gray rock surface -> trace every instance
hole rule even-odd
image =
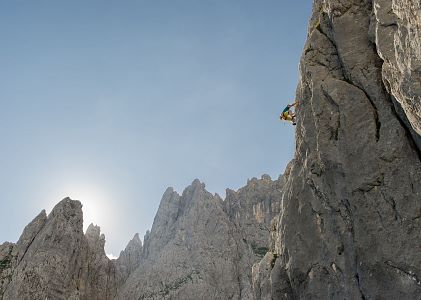
[[[118,258],[115,262],[116,269],[116,273],[117,287],[122,286],[133,271],[139,267],[141,257],[143,249],[141,241],[138,234],[136,233],[132,240],[129,242],[124,251],[121,252]]]
[[[274,182],[265,174],[260,180],[254,178],[248,181],[247,185],[237,191],[227,190],[227,197],[224,203],[218,195],[213,195],[206,191],[204,184],[196,180],[180,195],[170,188],[164,194],[151,231],[145,236],[144,247],[139,267],[131,275],[119,293],[117,299],[253,299],[252,282],[252,266],[262,258],[268,251],[273,218],[279,214],[280,198],[284,182],[282,176]]]
[[[265,255],[262,260],[254,264],[252,268],[253,288],[254,295],[255,299],[268,300],[272,299],[271,274],[277,259],[277,255],[270,251],[268,251]]]
[[[388,90],[396,99],[402,107],[409,122],[414,130],[421,136],[421,4],[419,1],[407,0],[375,0],[373,4],[374,8],[375,26],[375,40],[378,54],[384,62],[382,66],[382,73],[385,84]]]
[[[82,245],[80,256],[78,257],[80,260],[79,264],[78,285],[77,289],[79,290],[78,296],[83,299],[112,299],[116,293],[116,289],[117,289],[115,277],[116,272],[114,263],[107,257],[104,250],[105,242],[105,236],[100,233],[100,228],[90,223],[83,240],[87,242]],[[80,249],[76,249],[77,252]]]
[[[248,181],[247,185],[236,192],[227,188],[226,194],[226,198],[224,202],[226,211],[231,220],[238,229],[246,242],[251,248],[256,260],[262,259],[270,247],[270,234],[274,226],[275,217],[279,215],[280,209],[280,203],[284,181],[282,175],[278,180],[272,181],[268,175],[263,175],[261,179],[252,178]]]
[[[13,272],[13,267],[15,263],[16,259],[16,255],[13,255],[13,251],[15,246],[13,243],[5,242],[4,244],[0,245],[0,296],[2,296],[5,290],[9,283],[10,283]]]
[[[408,64],[419,58],[419,37],[414,41],[407,40],[403,52],[387,63],[387,58],[400,47],[395,35],[391,44],[390,35],[376,20],[381,18],[384,26],[388,22],[382,14],[391,8],[399,10],[401,16],[412,16],[415,3],[393,1],[388,7],[389,1],[315,0],[309,32],[301,62],[301,80],[297,90],[297,98],[300,102],[297,112],[298,117],[295,160],[287,169],[281,210],[275,236],[275,252],[278,256],[270,275],[266,269],[254,273],[254,281],[262,288],[261,295],[270,291],[274,299],[421,299],[421,165],[419,153],[413,137],[396,111],[390,89],[402,107],[415,132],[419,127],[419,92],[414,92],[419,81]],[[404,26],[420,26],[415,19],[407,20]],[[391,70],[397,66],[403,73],[393,75]],[[405,98],[404,92],[411,92],[410,100]]]
[[[25,248],[21,248],[17,255],[20,259],[15,266],[11,280],[6,289],[3,297],[6,299],[43,299],[47,298],[62,299],[69,298],[75,295],[77,280],[74,275],[77,274],[77,256],[74,251],[81,248],[82,226],[82,220],[81,203],[65,199],[56,206],[43,224],[37,219],[46,217],[41,213],[32,223],[27,226],[22,236],[17,245],[28,246]],[[39,222],[41,226],[36,226]]]
[[[5,299],[112,299],[117,292],[118,284],[116,280],[116,265],[121,270],[132,261],[123,259],[119,263],[111,262],[104,253],[105,236],[100,234],[100,228],[91,224],[84,235],[83,231],[82,206],[80,202],[66,198],[57,204],[47,218],[45,211],[41,212],[24,230],[17,244],[5,243],[0,246],[0,296]],[[127,266],[126,270],[129,274],[132,266]],[[127,278],[128,274],[123,275]]]
[[[180,195],[170,188],[164,194],[150,233],[145,237],[144,248],[140,266],[128,279],[117,299],[252,299],[251,280],[251,274],[252,254],[225,212],[221,198],[206,191],[203,184],[196,180]]]

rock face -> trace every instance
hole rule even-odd
[[[228,190],[225,201],[205,190],[204,184],[196,180],[180,195],[170,188],[165,192],[151,230],[144,238],[144,246],[137,233],[117,260],[109,260],[104,253],[105,238],[94,224],[83,234],[81,203],[67,198],[61,201],[48,216],[43,210],[24,230],[18,242],[0,244],[0,299],[299,299],[421,299],[421,49],[420,45],[421,3],[408,0],[314,0],[313,12],[309,25],[308,37],[301,60],[301,78],[297,91],[297,124],[295,157],[286,168],[284,175],[273,181],[267,175],[249,180],[246,186],[236,191]]]
[[[118,299],[158,299],[162,298],[175,299],[210,299],[239,298],[242,290],[243,274],[237,271],[240,266],[238,245],[226,214],[224,213],[222,199],[205,191],[202,183],[196,181],[185,190],[181,196],[171,189],[167,190],[163,197],[150,234],[145,240],[144,251],[140,266],[127,281]]]
[[[280,203],[284,181],[282,175],[277,181],[272,181],[268,175],[263,175],[260,180],[253,178],[248,182],[246,186],[240,189],[236,192],[228,189],[226,193],[225,205],[225,209],[228,214],[231,221],[239,231],[251,248],[256,259],[261,259],[267,252],[271,246],[269,242],[270,235],[275,228],[275,224],[276,218],[279,214],[280,210]]]
[[[106,256],[104,250],[105,238],[100,233],[99,227],[90,225],[84,236],[82,225],[82,211],[80,202],[67,198],[58,203],[47,218],[45,211],[41,212],[25,229],[19,240],[16,244],[6,243],[0,246],[0,295],[5,299],[112,299],[117,292],[118,284],[115,279],[116,269],[121,270],[128,261],[112,262]],[[137,252],[133,248],[132,253]],[[130,265],[126,268],[130,270]]]
[[[26,227],[22,236],[16,245],[15,266],[11,280],[6,289],[3,297],[7,299],[34,299],[55,298],[59,299],[70,298],[77,296],[77,279],[75,276],[78,272],[78,259],[79,253],[75,253],[75,249],[82,249],[82,215],[80,203],[66,198],[55,207],[48,218],[45,217],[45,212],[43,212]]]
[[[384,81],[388,91],[399,103],[402,107],[409,122],[414,130],[421,136],[421,4],[419,1],[405,0],[401,1],[391,0],[375,0],[373,4],[375,21],[373,26],[376,46],[378,54],[384,62],[382,66],[382,73]]]
[[[13,265],[14,261],[16,258],[12,253],[15,245],[7,242],[1,245],[0,246],[0,295],[3,296],[5,290],[9,283],[10,283],[13,272]]]
[[[273,182],[269,177],[260,180],[252,179],[247,186],[237,192],[229,191],[225,202],[217,195],[213,195],[206,191],[204,185],[196,180],[180,195],[169,188],[163,197],[151,231],[145,238],[145,244],[139,268],[133,272],[118,295],[117,299],[253,299],[251,280],[251,266],[268,251],[270,218],[279,212],[279,206],[275,202],[280,200],[281,180]]]
[[[116,261],[116,278],[118,287],[122,286],[129,276],[135,270],[139,267],[141,255],[143,250],[141,241],[138,234],[136,233],[132,240],[129,242],[124,251],[121,251],[119,257]]]
[[[261,299],[373,299],[421,299],[421,165],[419,151],[414,140],[414,131],[420,133],[420,96],[418,71],[419,53],[419,17],[419,5],[411,1],[387,1],[315,0],[309,32],[301,62],[301,80],[296,93],[299,101],[295,159],[287,171],[280,215],[274,241],[277,258],[271,271],[267,271],[268,262],[262,261],[254,274],[254,281],[263,289]],[[408,128],[397,112],[395,102],[400,104],[412,128]]]

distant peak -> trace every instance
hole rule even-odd
[[[204,182],[203,184],[199,179],[195,179],[190,186],[191,188],[192,186],[193,190],[201,189],[199,190],[205,190],[206,186]]]
[[[173,187],[169,187],[165,190],[164,194],[174,193],[172,192],[174,192],[174,188]]]
[[[201,185],[202,184],[199,179],[195,178],[197,179],[193,179],[195,180],[192,182],[193,187],[195,185]]]
[[[55,206],[50,213],[48,217],[50,218],[56,216],[61,215],[65,216],[66,219],[68,219],[76,217],[78,218],[82,218],[82,206],[81,202],[77,200],[73,200],[68,197],[66,197],[57,204]]]
[[[94,225],[92,222],[88,227],[86,231],[86,235],[93,236],[99,236],[100,234],[100,226]]]
[[[138,233],[136,233],[132,239],[129,242],[126,247],[126,251],[128,249],[138,248],[142,248],[142,242],[140,238]]]
[[[192,200],[197,198],[201,196],[200,195],[204,193],[208,193],[206,190],[206,185],[199,180],[200,179],[195,179],[191,184],[183,190],[182,197],[189,200]]]
[[[262,180],[270,180],[271,181],[272,180],[270,176],[271,175],[266,174],[263,174],[261,177]]]
[[[37,216],[36,218],[41,218],[46,219],[47,217],[46,211],[44,208]]]
[[[139,233],[136,233],[132,239],[132,241],[141,242],[139,235]]]

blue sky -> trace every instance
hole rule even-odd
[[[44,208],[49,212],[58,201],[67,196],[83,201],[86,227],[91,221],[99,225],[107,237],[106,252],[117,255],[136,231],[143,235],[151,226],[163,192],[170,185],[180,192],[196,178],[206,183],[208,191],[224,195],[225,188],[237,189],[246,184],[247,179],[267,173],[274,178],[281,174],[294,152],[294,127],[279,121],[278,116],[284,105],[293,100],[299,77],[298,64],[306,36],[306,28],[311,9],[311,1],[251,0],[212,0],[42,1],[0,1],[0,137],[0,198],[2,210],[0,221],[0,242],[17,240],[25,225]]]

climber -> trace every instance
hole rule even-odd
[[[294,112],[292,112],[291,107],[296,106],[297,102],[292,103],[294,104],[288,104],[280,115],[280,118],[281,120],[290,121],[292,122],[292,125],[296,125],[296,116]]]

